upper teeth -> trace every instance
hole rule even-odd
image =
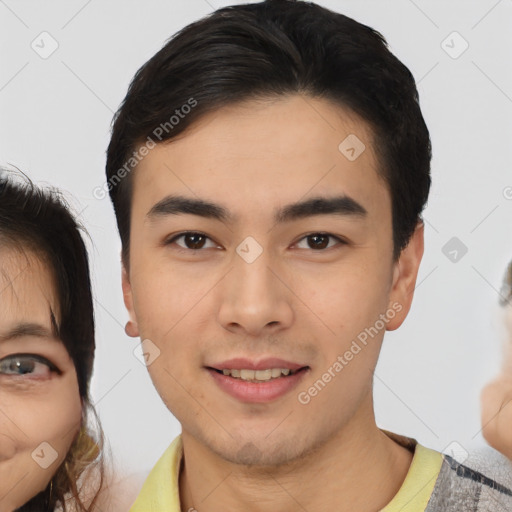
[[[290,375],[290,369],[271,368],[273,369],[260,370],[240,369],[223,369],[222,371],[224,375],[229,375],[232,377],[239,378],[243,380],[253,380],[264,381],[279,377],[282,375]]]

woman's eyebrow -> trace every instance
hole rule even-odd
[[[278,209],[273,216],[276,223],[282,223],[318,215],[336,215],[360,218],[365,218],[368,213],[366,209],[354,199],[346,195],[331,197],[316,197],[303,201],[290,204]],[[146,216],[149,220],[153,220],[170,215],[189,214],[231,223],[238,219],[225,207],[206,200],[181,196],[170,195],[157,202],[148,212]]]
[[[30,336],[31,337],[37,337],[41,338],[50,339],[54,338],[54,333],[46,327],[42,325],[37,323],[25,322],[20,323],[16,324],[5,332],[0,334],[0,342],[9,340],[13,340],[18,338]]]

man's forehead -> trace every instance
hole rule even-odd
[[[340,153],[344,148],[345,142],[353,145],[347,149],[356,151],[357,156],[350,152],[341,154],[353,161],[365,150],[367,159],[373,151],[373,129],[364,119],[350,109],[328,99],[294,94],[263,101],[251,99],[233,104],[229,104],[200,115],[193,123],[175,137],[169,132],[169,138],[155,144],[147,156],[139,163],[142,167],[147,160],[164,159],[168,157],[179,158],[181,151],[187,153],[187,157],[200,160],[203,155],[224,159],[232,155],[273,159],[281,157],[292,158],[315,149],[323,155],[328,150],[332,155]],[[146,139],[140,139],[138,146],[145,144]]]
[[[351,116],[339,126],[330,126],[339,120],[339,113],[328,112],[329,102],[322,103],[324,110],[318,114],[308,105],[299,101],[299,105],[322,126],[322,137],[312,137],[310,130],[305,126],[301,129],[306,135],[305,141],[296,141],[278,131],[266,141],[255,141],[240,128],[241,135],[231,139],[218,134],[215,115],[211,116],[209,122],[204,122],[181,134],[179,138],[157,144],[138,165],[133,177],[134,195],[141,192],[145,196],[144,215],[162,210],[163,205],[157,206],[168,195],[195,196],[204,202],[207,197],[217,197],[216,203],[228,202],[235,195],[246,195],[258,200],[265,199],[265,204],[291,205],[293,199],[304,197],[314,198],[319,195],[326,199],[345,195],[361,213],[366,209],[364,202],[369,203],[367,187],[387,188],[377,171],[376,161],[373,154],[371,133],[364,122],[358,132],[361,138],[352,133],[347,134],[346,121],[352,130],[359,120]],[[214,207],[209,208],[211,215],[226,219],[234,212],[222,211]],[[276,219],[288,213],[275,211]],[[228,132],[233,129],[228,123],[224,123]],[[330,193],[316,193],[321,189],[327,189]],[[247,126],[251,126],[253,119],[247,120]],[[288,126],[288,119],[283,119],[284,126]],[[322,116],[330,117],[325,121]]]

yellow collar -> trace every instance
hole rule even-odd
[[[383,430],[381,430],[394,440],[414,452],[412,463],[404,481],[401,487],[390,503],[379,512],[397,512],[405,510],[409,512],[424,512],[431,495],[442,464],[442,454],[419,444],[413,439]],[[181,435],[179,435],[166,450],[153,468],[146,480],[137,499],[131,508],[129,512],[181,512],[179,492],[179,479],[180,467],[183,454]]]

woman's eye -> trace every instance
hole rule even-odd
[[[0,360],[0,375],[13,376],[25,376],[41,378],[49,378],[52,372],[61,373],[56,366],[45,358],[35,355],[29,355],[19,354],[8,356]]]
[[[338,237],[325,233],[313,233],[302,238],[300,242],[296,245],[300,248],[310,249],[317,250],[322,250],[331,247],[336,244],[329,245],[329,241],[330,239],[335,241],[342,245],[346,243]],[[300,247],[300,243],[302,243],[302,241],[306,241],[307,246]]]
[[[207,243],[208,239],[212,245],[209,247],[217,247],[207,236],[201,233],[197,232],[186,232],[178,235],[166,242],[166,246],[175,242],[176,242],[178,246],[184,249],[195,250],[203,249],[204,248],[208,248]],[[182,240],[182,243],[178,243],[177,240]]]

